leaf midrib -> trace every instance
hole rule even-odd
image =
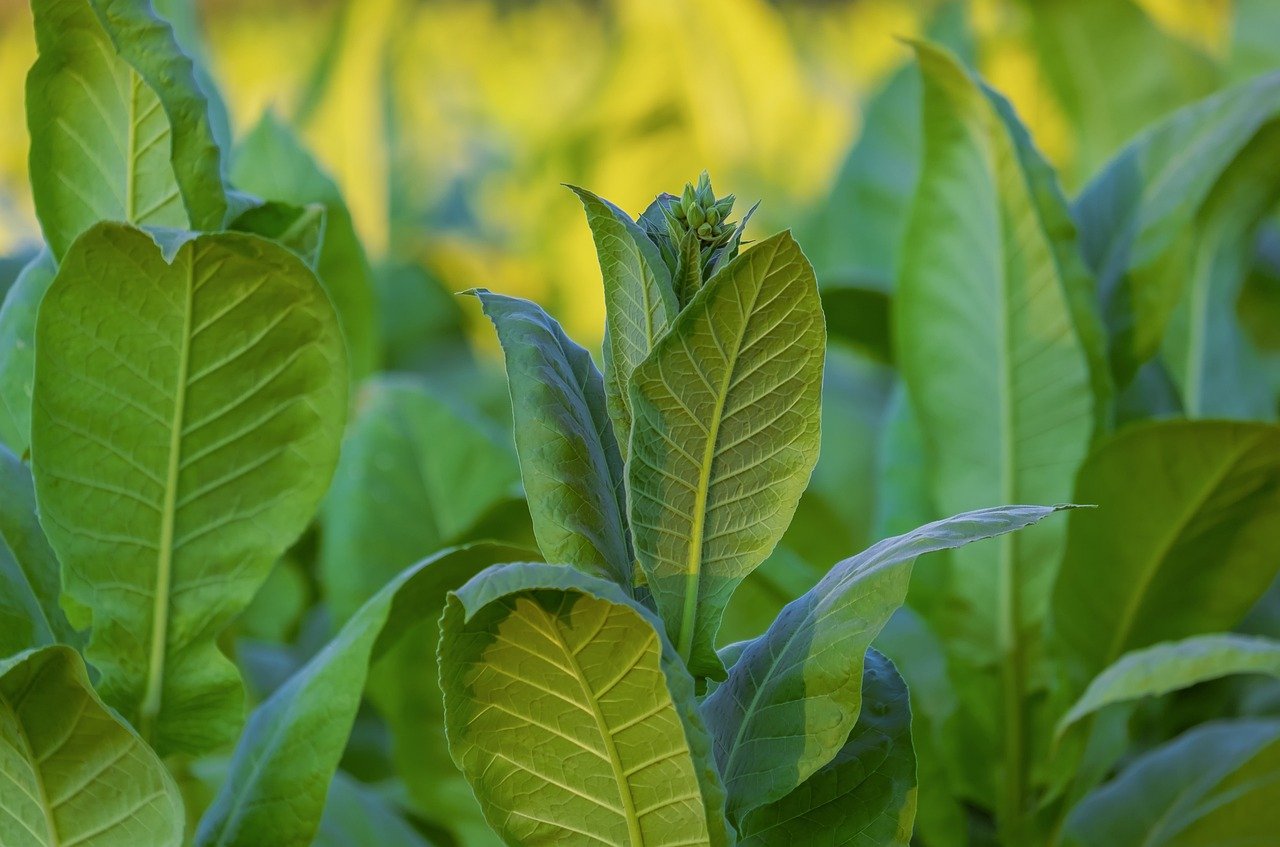
[[[147,681],[140,712],[140,733],[150,742],[154,722],[160,711],[163,684],[173,560],[174,534],[178,481],[181,468],[181,453],[192,334],[195,254],[193,249],[187,254],[185,303],[181,342],[175,385],[176,391],[170,433],[168,462],[157,557],[156,585],[153,600],[153,621]]]

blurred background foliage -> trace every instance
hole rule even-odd
[[[179,24],[189,48],[203,53],[225,96],[229,127],[240,138],[267,109],[294,126],[340,187],[372,259],[421,267],[448,292],[480,285],[538,299],[587,344],[598,340],[603,306],[591,242],[576,201],[559,183],[580,183],[638,213],[659,186],[672,191],[707,167],[722,187],[749,201],[761,198],[757,235],[808,220],[816,234],[803,241],[822,271],[869,269],[839,267],[849,251],[888,249],[874,225],[863,236],[840,199],[842,166],[867,125],[868,104],[906,62],[909,52],[900,40],[931,31],[967,54],[994,87],[1008,94],[1071,191],[1143,124],[1234,79],[1273,65],[1279,48],[1264,21],[1279,16],[1274,0],[977,0],[961,4],[922,0],[329,0],[157,0],[160,11]],[[22,0],[0,0],[0,253],[12,253],[37,233],[27,188],[23,80],[35,54],[28,9]],[[915,93],[901,84],[901,95],[880,106],[888,120],[913,121]],[[880,177],[909,177],[911,138],[887,139],[906,171]]]

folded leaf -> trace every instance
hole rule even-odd
[[[631,424],[630,400],[628,390],[631,373],[666,332],[678,311],[670,274],[656,246],[635,221],[619,208],[585,189],[569,186],[583,203],[595,242],[604,285],[607,338],[604,361],[604,376],[608,405],[625,459]]]
[[[235,148],[229,172],[237,187],[267,199],[302,206],[321,204],[325,209],[324,235],[314,267],[336,309],[347,345],[353,381],[362,379],[378,367],[379,345],[373,277],[365,252],[356,234],[350,213],[336,184],[320,167],[290,129],[268,111]]]
[[[1087,682],[1126,652],[1164,641],[1232,629],[1265,591],[1280,569],[1275,551],[1280,544],[1280,428],[1258,424],[1172,421],[1132,426],[1098,447],[1081,469],[1075,496],[1100,508],[1071,514],[1064,558],[1053,593],[1053,634],[1071,679],[1072,693],[1082,692]]]
[[[9,785],[0,794],[0,842],[7,847],[130,847],[179,847],[183,842],[183,803],[176,785],[158,756],[96,696],[80,656],[69,646],[51,646],[18,654],[0,662],[0,770]]]
[[[496,328],[505,356],[514,422],[514,433],[523,481],[539,548],[548,562],[567,564],[630,587],[633,575],[633,559],[624,513],[625,496],[622,459],[606,407],[606,390],[601,376],[589,354],[565,335],[559,324],[534,303],[477,289],[473,293]]]
[[[1209,680],[1235,674],[1266,674],[1280,678],[1280,642],[1269,639],[1230,634],[1214,634],[1165,643],[1127,653],[1092,680],[1087,689],[1057,724],[1056,736],[1062,736],[1069,727],[1088,715],[1110,705],[1171,692]]]
[[[700,708],[714,740],[715,756],[727,790],[730,821],[740,821],[752,810],[781,799],[829,762],[848,737],[862,709],[863,655],[879,631],[905,599],[914,559],[926,553],[953,548],[1032,525],[1062,507],[1009,506],[966,513],[921,527],[908,534],[883,540],[865,551],[834,566],[811,591],[786,606],[764,635],[748,644],[725,681],[708,696]]]
[[[221,229],[227,210],[219,153],[209,122],[207,102],[197,83],[191,61],[181,52],[168,25],[157,18],[146,0],[36,0],[33,9],[39,56],[28,78],[26,94],[28,123],[31,134],[30,174],[37,213],[54,257],[61,259],[77,236],[100,220],[120,220],[139,225],[203,229]]]
[[[1194,729],[1137,759],[1112,782],[1094,791],[1075,807],[1067,821],[1065,843],[1071,847],[1219,847],[1225,845],[1270,844],[1280,829],[1280,805],[1276,801],[1276,786],[1280,781],[1280,722],[1270,719],[1205,724]]]
[[[35,494],[30,471],[15,457],[0,445],[0,655],[8,656],[27,649],[59,643],[78,645],[81,639],[71,627],[59,605],[60,580],[59,563],[37,519]]]
[[[911,839],[916,808],[916,765],[911,736],[911,714],[906,686],[891,662],[874,650],[868,650],[862,682],[863,711],[847,740],[831,761],[782,799],[758,808],[747,815],[739,843],[745,847],[789,846],[811,842],[816,831],[837,844],[864,844],[868,847],[906,847]]]
[[[238,672],[214,644],[219,631],[247,605],[274,562],[310,521],[336,463],[346,404],[347,379],[342,341],[332,307],[312,272],[292,253],[259,237],[233,233],[202,235],[165,233],[168,258],[150,235],[122,224],[103,223],[86,232],[67,253],[38,316],[32,454],[41,521],[62,563],[64,592],[91,613],[92,635],[85,656],[100,672],[101,694],[162,753],[210,751],[233,738],[240,726],[243,695]]]
[[[37,309],[56,272],[56,264],[48,250],[42,250],[22,271],[0,306],[0,442],[20,456],[30,447],[31,402],[34,367],[34,339]]]
[[[769,555],[786,529],[807,484],[818,455],[825,329],[813,270],[789,232],[763,240],[717,272],[683,310],[670,331],[633,374],[632,405],[634,418],[628,476],[630,514],[636,552],[670,639],[695,676],[724,676],[713,647],[724,608],[734,588]]]
[[[723,816],[723,794],[695,704],[693,681],[663,635],[656,616],[631,601],[619,587],[565,567],[517,564],[487,570],[450,596],[442,621],[440,664],[447,730],[453,757],[471,783],[491,825],[508,843],[526,845],[726,845],[733,842]]]
[[[421,620],[443,607],[445,594],[490,564],[525,555],[522,551],[493,544],[450,549],[403,571],[374,596],[345,624],[336,637],[255,710],[239,741],[228,774],[214,802],[202,818],[195,839],[196,847],[259,847],[304,847],[313,843],[324,809],[326,796],[348,740],[370,666]]]
[[[1194,268],[1196,238],[1188,238],[1188,229],[1222,174],[1267,124],[1280,117],[1280,73],[1272,73],[1221,92],[1182,109],[1135,139],[1086,186],[1074,203],[1073,212],[1080,230],[1081,246],[1086,260],[1098,277],[1098,295],[1109,334],[1111,365],[1118,385],[1127,385],[1141,365],[1155,354]]]
[[[447,546],[464,541],[466,533],[497,503],[520,490],[517,460],[505,435],[475,413],[407,378],[381,375],[366,382],[360,389],[336,474],[323,510],[318,572],[335,620],[342,623],[401,570]]]

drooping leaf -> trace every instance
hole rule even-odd
[[[372,274],[367,257],[355,231],[351,216],[336,184],[320,167],[292,131],[268,111],[240,142],[232,157],[230,172],[236,186],[264,198],[301,206],[320,203],[326,210],[324,236],[316,266],[316,270],[337,311],[347,345],[353,380],[360,380],[378,367],[379,346]]]
[[[632,372],[666,332],[678,311],[678,307],[669,272],[657,248],[637,223],[618,207],[584,189],[569,186],[582,202],[594,238],[604,286],[606,314],[606,342],[604,372],[607,402],[624,458],[631,425],[631,414],[628,387]]]
[[[316,203],[299,206],[278,201],[265,201],[249,208],[240,213],[227,227],[231,230],[256,234],[278,242],[293,251],[312,269],[316,269],[324,238],[326,212],[323,205]]]
[[[813,589],[787,606],[764,635],[749,644],[727,678],[706,699],[701,708],[714,742],[715,757],[725,782],[729,819],[739,822],[748,812],[784,797],[830,761],[857,722],[862,705],[863,653],[905,598],[914,559],[926,553],[956,547],[1027,527],[1053,513],[1057,507],[1011,506],[971,512],[925,525],[906,535],[886,539],[833,567]]]
[[[37,309],[56,273],[56,264],[48,250],[43,250],[24,269],[0,306],[0,442],[20,456],[30,447],[31,400],[34,374],[34,339]]]
[[[637,556],[673,644],[696,676],[723,676],[714,648],[721,617],[732,590],[769,555],[788,525],[815,464],[818,452],[825,329],[813,271],[788,232],[761,241],[710,278],[632,378],[633,425],[631,458],[627,469],[631,524]]]
[[[181,52],[168,25],[156,17],[145,0],[38,0],[33,6],[39,56],[28,77],[26,95],[28,123],[32,137],[30,173],[37,214],[54,257],[61,259],[77,236],[100,220],[119,220],[140,225],[203,229],[221,229],[228,209],[221,171],[221,157],[210,127],[207,103],[195,78],[191,61]]]
[[[381,376],[362,385],[336,474],[323,510],[318,572],[336,623],[342,623],[401,570],[447,546],[461,543],[470,529],[500,501],[519,492],[519,470],[514,453],[497,430],[477,414],[405,377]]]
[[[416,831],[398,814],[393,805],[369,787],[361,784],[339,770],[330,785],[323,817],[311,847],[367,847],[374,844],[384,847],[431,847],[431,843]]]
[[[311,844],[320,823],[327,793],[351,731],[370,667],[420,621],[443,606],[445,594],[484,568],[524,553],[494,544],[450,549],[401,572],[353,615],[334,638],[255,710],[237,745],[228,774],[218,794],[200,822],[195,839],[196,847],[256,847],[270,843],[274,847],[304,847]],[[429,676],[431,667],[419,669]]]
[[[739,843],[745,847],[789,846],[810,842],[817,831],[833,843],[887,847],[906,847],[911,839],[916,809],[916,765],[911,736],[911,713],[906,686],[891,662],[874,650],[868,650],[862,681],[863,708],[857,723],[834,758],[786,796],[747,814]]]
[[[1167,642],[1127,653],[1093,679],[1084,693],[1060,720],[1055,731],[1058,736],[1086,716],[1110,705],[1149,696],[1155,696],[1191,686],[1204,681],[1234,674],[1266,674],[1280,678],[1280,643],[1269,639],[1229,634],[1214,634],[1194,637],[1175,642]]]
[[[1086,344],[1073,304],[1091,283],[1078,259],[1071,261],[1070,225],[1061,196],[1006,103],[988,91],[943,50],[924,44],[917,46],[924,83],[925,156],[894,305],[897,360],[931,460],[930,494],[943,515],[998,503],[1055,503],[1069,500],[1074,472],[1087,451],[1097,411]],[[1014,655],[1023,630],[1043,619],[1052,572],[1065,527],[1055,522],[951,556],[955,598],[969,610],[966,646],[995,657]]]
[[[1098,295],[1109,336],[1111,366],[1118,385],[1127,385],[1140,366],[1156,353],[1194,267],[1197,239],[1189,237],[1189,229],[1222,175],[1265,126],[1280,117],[1280,72],[1257,78],[1185,107],[1136,138],[1087,185],[1072,206],[1085,259],[1098,277]]]
[[[216,635],[250,600],[271,566],[310,520],[335,466],[346,407],[346,367],[336,317],[313,273],[294,254],[262,238],[236,233],[167,235],[167,256],[149,235],[123,224],[101,223],[89,230],[68,251],[40,309],[37,325],[32,454],[41,520],[62,563],[64,593],[89,611],[93,631],[85,656],[101,672],[99,691],[160,753],[207,751],[231,739],[241,723],[242,696],[238,672],[214,644]]]
[[[1280,804],[1276,804],[1276,786],[1280,781],[1280,722],[1268,719],[1204,724],[1135,760],[1115,780],[1095,790],[1074,808],[1067,821],[1065,843],[1072,847],[1210,847],[1270,843],[1280,826]]]
[[[566,336],[560,326],[536,304],[479,289],[474,292],[495,327],[504,352],[514,420],[514,433],[524,486],[539,547],[547,561],[572,565],[629,587],[633,574],[633,558],[625,520],[623,463],[607,410],[604,381],[588,353]]]
[[[0,842],[7,847],[133,847],[143,844],[156,847],[180,847],[183,836],[183,804],[176,785],[158,756],[96,696],[80,656],[69,646],[49,646],[0,660],[0,770],[7,784],[0,794]]]
[[[1280,427],[1200,421],[1169,421],[1134,425],[1098,447],[1080,471],[1075,494],[1080,501],[1098,504],[1098,508],[1071,514],[1063,563],[1053,590],[1053,634],[1076,692],[1124,653],[1160,642],[1231,629],[1266,590],[1280,569],[1275,551],[1280,541]]]
[[[67,621],[58,601],[60,589],[59,564],[37,520],[35,493],[30,471],[4,447],[0,445],[0,655],[9,656],[24,650],[58,643],[79,645],[80,639]]]
[[[515,564],[487,570],[450,596],[443,618],[440,662],[446,724],[452,755],[472,785],[490,823],[508,843],[527,845],[579,844],[726,845],[733,841],[723,815],[724,796],[695,703],[693,681],[661,632],[661,622],[614,585],[566,567]]]

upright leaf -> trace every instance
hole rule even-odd
[[[863,656],[873,639],[905,599],[914,559],[926,553],[949,549],[1030,526],[1056,511],[1054,507],[1010,506],[962,514],[924,526],[902,536],[886,539],[857,555],[835,565],[812,590],[786,606],[764,635],[748,644],[725,681],[705,699],[701,708],[714,742],[715,756],[726,787],[730,820],[740,822],[748,812],[785,797],[829,762],[848,737],[862,709]]]
[[[370,667],[421,621],[443,608],[445,594],[489,565],[523,555],[521,551],[492,544],[447,550],[400,573],[353,615],[336,636],[255,710],[238,743],[228,773],[214,801],[201,820],[195,838],[196,847],[306,847],[312,843],[322,819],[327,794],[350,735]]]
[[[22,271],[0,306],[0,442],[21,456],[30,447],[30,429],[34,366],[34,340],[37,309],[56,273],[56,264],[48,250],[42,250]]]
[[[1126,652],[1160,642],[1231,629],[1260,597],[1280,569],[1275,551],[1280,544],[1280,428],[1259,424],[1173,421],[1132,426],[1097,448],[1080,471],[1075,497],[1100,507],[1071,515],[1063,564],[1053,591],[1053,632],[1077,692],[1094,676]]]
[[[383,376],[362,385],[335,476],[324,507],[318,572],[336,621],[345,621],[358,607],[403,569],[447,546],[461,542],[467,532],[498,502],[519,492],[519,470],[514,452],[498,431],[478,415],[406,378]]]
[[[474,788],[490,823],[508,843],[527,845],[727,845],[733,841],[723,816],[724,797],[695,704],[693,681],[660,631],[660,622],[613,585],[562,566],[515,564],[487,570],[450,596],[441,624],[440,664],[447,732],[453,757]]]
[[[1197,242],[1188,231],[1222,175],[1265,126],[1280,117],[1280,73],[1272,73],[1228,89],[1182,109],[1136,138],[1087,185],[1073,205],[1085,259],[1098,277],[1098,295],[1109,334],[1111,365],[1118,384],[1124,386],[1157,350],[1194,268]]]
[[[909,226],[895,311],[898,360],[925,442],[934,458],[930,489],[938,511],[948,514],[998,503],[1054,503],[1069,500],[1073,473],[1087,451],[1096,413],[1087,352],[1072,308],[1075,291],[1090,284],[1069,261],[1071,232],[1060,196],[1044,182],[1050,178],[1004,101],[984,90],[953,58],[936,47],[917,46],[924,83],[925,159]],[[954,587],[974,627],[970,638],[979,652],[1008,657],[1018,653],[1023,630],[1043,618],[1056,553],[1064,528],[1055,523],[953,555]]]
[[[31,133],[30,176],[38,216],[54,257],[61,259],[77,236],[100,220],[119,220],[140,225],[219,230],[228,212],[219,151],[209,124],[207,103],[195,78],[192,63],[180,50],[168,25],[156,17],[146,0],[36,0],[33,8],[39,56],[28,77],[26,95],[28,125]]]
[[[169,256],[147,234],[122,224],[95,225],[69,249],[41,307],[37,323],[32,453],[41,519],[63,566],[63,586],[68,597],[88,610],[93,633],[85,656],[101,673],[99,687],[107,703],[119,711],[161,752],[203,752],[232,739],[239,728],[243,698],[238,673],[214,643],[219,631],[249,602],[273,563],[309,522],[336,463],[346,404],[346,371],[341,338],[332,307],[312,272],[286,249],[254,236],[231,233],[168,238]]]
[[[632,585],[633,560],[624,513],[625,497],[622,460],[607,410],[604,382],[588,352],[568,338],[558,324],[536,304],[479,289],[474,292],[495,327],[504,352],[514,420],[515,441],[537,541],[543,556],[550,562],[573,565],[585,571],[607,577],[624,586]]]
[[[16,457],[0,445],[0,655],[8,656],[27,649],[58,643],[79,645],[79,638],[67,621],[58,601],[60,587],[59,564],[38,522],[34,489],[30,472]]]
[[[636,552],[671,640],[696,676],[721,676],[724,672],[714,652],[716,632],[733,588],[768,556],[789,524],[818,455],[825,330],[814,274],[795,240],[785,232],[761,241],[715,274],[684,309],[669,332],[633,374],[632,403],[634,417],[628,475],[629,505]]]
[[[631,424],[630,400],[628,390],[631,374],[667,330],[678,311],[670,274],[657,248],[637,223],[616,206],[584,189],[570,186],[583,204],[594,239],[603,278],[606,312],[606,341],[604,377],[609,410],[625,457]]]
[[[1135,760],[1118,778],[1094,791],[1075,807],[1067,821],[1065,843],[1074,847],[1208,847],[1270,843],[1280,827],[1280,804],[1276,803],[1276,786],[1280,779],[1280,722],[1273,719],[1204,724]]]
[[[315,268],[336,309],[347,344],[353,379],[361,379],[376,369],[379,357],[379,344],[372,272],[363,248],[356,234],[350,213],[336,184],[321,168],[290,129],[268,111],[239,143],[232,158],[230,173],[237,187],[268,199],[303,206],[320,203],[326,210],[324,236]]]
[[[183,842],[183,799],[164,765],[151,749],[97,697],[80,656],[69,646],[52,646],[0,660],[0,770],[7,784],[0,794],[0,842],[7,847],[132,847],[142,844],[157,847],[179,847]]]
[[[1092,680],[1087,689],[1058,723],[1056,733],[1059,737],[1071,726],[1086,716],[1110,705],[1167,693],[1205,681],[1234,674],[1266,674],[1280,678],[1280,642],[1268,639],[1230,634],[1216,634],[1194,637],[1175,642],[1167,642],[1127,653]]]
[[[784,798],[749,812],[744,822],[741,845],[751,847],[804,844],[818,831],[836,843],[907,847],[911,839],[916,808],[916,765],[911,736],[911,713],[906,686],[891,662],[874,650],[868,650],[862,682],[862,697],[865,707],[845,742],[832,759]]]

